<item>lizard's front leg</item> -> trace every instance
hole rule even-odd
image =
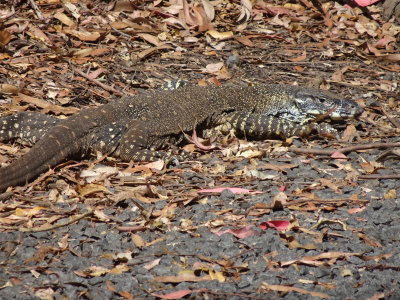
[[[310,122],[300,123],[295,122],[273,116],[251,113],[241,111],[237,111],[226,114],[217,120],[217,124],[221,124],[216,128],[225,134],[232,130],[239,136],[255,139],[280,138],[286,138],[292,136],[306,136],[314,129],[315,125]]]

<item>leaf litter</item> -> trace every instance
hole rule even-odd
[[[196,1],[183,0],[131,2],[127,1],[16,1],[0,6],[0,18],[4,21],[0,33],[0,99],[2,116],[21,111],[34,111],[64,118],[85,107],[91,107],[161,86],[167,80],[179,78],[201,85],[276,83],[307,85],[328,89],[357,100],[365,109],[363,115],[346,126],[337,124],[340,136],[332,138],[314,135],[307,140],[294,138],[283,141],[250,142],[230,137],[191,144],[185,149],[203,154],[198,159],[170,168],[161,161],[149,164],[124,163],[102,156],[76,164],[62,164],[25,187],[17,187],[1,195],[0,216],[2,272],[0,294],[4,298],[23,293],[41,298],[61,297],[142,298],[178,299],[186,296],[235,299],[296,298],[394,298],[398,295],[399,247],[398,228],[399,187],[398,179],[399,115],[399,47],[400,27],[395,18],[384,19],[381,5],[369,5],[368,11],[335,2],[302,1],[298,3],[275,1]],[[27,151],[27,146],[1,144],[0,163],[9,163]]]

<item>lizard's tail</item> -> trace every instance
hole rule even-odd
[[[0,169],[0,191],[4,191],[7,187],[23,184],[25,184],[46,171],[65,160],[72,155],[74,155],[82,151],[82,143],[78,143],[81,139],[75,139],[75,133],[65,126],[60,125],[55,127],[46,134],[46,138],[41,139],[38,143],[34,145],[28,153],[14,162],[9,166]],[[66,145],[66,141],[70,141],[70,143]]]

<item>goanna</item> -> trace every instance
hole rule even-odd
[[[249,139],[279,138],[293,136],[306,136],[310,132],[317,117],[325,114],[334,119],[344,119],[354,117],[361,113],[361,108],[353,101],[344,99],[325,91],[289,85],[261,85],[247,87],[235,86],[209,87],[187,86],[174,90],[156,90],[125,98],[94,108],[85,109],[70,117],[62,120],[48,115],[27,112],[23,112],[0,118],[0,140],[10,140],[14,139],[34,145],[29,152],[9,165],[0,169],[0,192],[8,187],[27,183],[49,169],[72,157],[78,157],[92,151],[99,151],[125,160],[150,161],[166,157],[166,150],[172,145],[181,145],[184,140],[183,132],[189,133],[194,130],[198,133],[203,130],[215,128],[235,131],[238,136],[244,136]]]

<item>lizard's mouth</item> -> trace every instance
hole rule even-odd
[[[333,108],[332,111],[325,112],[325,113],[318,110],[308,110],[307,112],[308,114],[318,118],[319,117],[327,117],[331,119],[332,120],[337,121],[345,119],[351,119],[356,117],[360,115],[363,111],[363,110],[360,106],[356,105],[351,105],[351,107],[349,107]]]
[[[329,117],[333,120],[335,120],[352,119],[358,117],[363,111],[363,110],[360,106],[356,105],[352,105],[352,106],[345,109],[346,108],[343,108],[336,110],[330,114],[329,113]]]

